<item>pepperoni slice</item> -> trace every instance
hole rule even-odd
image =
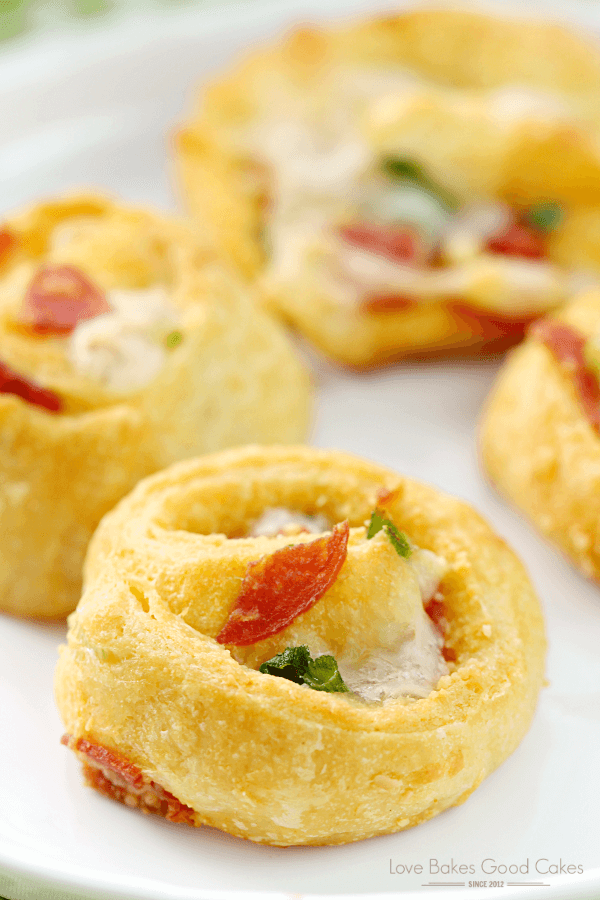
[[[79,322],[111,311],[111,307],[101,291],[76,267],[68,265],[44,265],[39,268],[28,288],[20,314],[20,321],[38,334],[63,334],[72,331]]]
[[[219,643],[247,646],[281,632],[302,613],[312,607],[334,583],[346,558],[350,524],[346,521],[335,526],[331,536],[283,548],[269,555],[249,564],[240,592],[225,624],[216,639]]]
[[[497,312],[492,313],[460,303],[452,303],[451,307],[452,313],[459,326],[465,326],[474,334],[474,340],[485,348],[497,352],[502,352],[513,346],[520,341],[526,330],[537,317],[533,314],[504,316]]]
[[[376,313],[381,312],[395,312],[413,308],[417,305],[415,300],[410,297],[397,294],[374,294],[365,296],[361,301],[361,308],[363,311]]]
[[[459,328],[466,328],[473,333],[473,340],[487,348],[496,352],[502,352],[517,343],[522,337],[527,327],[531,324],[535,317],[531,315],[524,315],[508,317],[497,313],[491,313],[461,303],[453,302],[448,304]],[[388,294],[366,296],[361,302],[361,310],[366,313],[390,313],[414,309],[420,305],[414,299],[402,295]]]
[[[431,599],[424,608],[426,613],[432,621],[436,629],[442,638],[445,638],[448,628],[448,622],[446,616],[446,608],[443,600]],[[455,662],[457,659],[457,653],[453,648],[449,647],[444,644],[442,648],[442,655],[446,662]]]
[[[395,501],[401,496],[403,486],[399,485],[391,489],[384,487],[378,490],[376,508],[383,508]]]
[[[0,229],[0,266],[4,263],[18,244],[18,239],[14,232],[7,227]]]
[[[139,807],[143,812],[159,814],[170,821],[194,825],[194,811],[157,783],[143,775],[142,771],[119,752],[81,738],[75,740],[69,735],[63,735],[61,743],[73,750],[86,756],[89,762],[84,763],[84,774],[87,782],[98,791],[131,807]]]
[[[101,745],[93,743],[84,738],[79,738],[74,741],[69,735],[63,735],[60,742],[70,748],[85,755],[95,764],[103,767],[113,772],[129,785],[133,787],[140,787],[143,783],[143,775],[140,769],[119,753]]]
[[[341,227],[339,233],[344,240],[355,246],[385,257],[395,262],[416,262],[422,255],[419,239],[415,232],[405,228],[401,229],[375,224],[359,224]]]
[[[41,387],[34,382],[17,373],[4,363],[0,362],[0,393],[11,394],[18,396],[29,403],[44,408],[49,411],[56,413],[61,411],[63,404],[61,398],[51,391]]]
[[[513,222],[502,232],[490,238],[486,245],[486,249],[494,253],[523,257],[531,259],[540,259],[546,257],[546,240],[543,234],[525,223],[521,222]]]
[[[447,624],[445,612],[446,612],[444,602],[436,599],[431,599],[424,608],[426,613],[432,621],[439,633],[443,636],[445,636]]]
[[[582,406],[589,421],[595,431],[600,433],[600,388],[597,376],[588,365],[584,353],[584,349],[587,339],[579,332],[568,324],[551,319],[544,319],[535,323],[530,333],[540,340],[551,352],[557,360],[568,370],[572,377]]]

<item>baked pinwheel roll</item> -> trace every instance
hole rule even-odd
[[[11,613],[52,617],[64,616],[74,608],[81,593],[81,571],[86,546],[101,517],[144,476],[180,458],[256,439],[287,442],[304,438],[310,401],[308,379],[278,326],[256,308],[246,290],[186,226],[146,211],[128,208],[91,194],[44,203],[8,220],[0,231],[0,440],[1,444],[0,517],[0,608]]]
[[[369,367],[403,356],[448,351],[500,351],[521,338],[527,323],[563,302],[581,278],[581,269],[600,271],[600,153],[599,149],[600,55],[596,47],[554,25],[499,19],[475,13],[429,10],[370,20],[331,30],[301,29],[275,47],[256,53],[208,89],[197,111],[176,135],[176,150],[185,199],[197,220],[211,224],[217,241],[250,278],[259,277],[265,301],[331,357],[354,367]]]
[[[405,829],[463,802],[482,780],[514,750],[529,726],[543,678],[545,642],[540,608],[522,564],[472,509],[432,488],[401,478],[392,471],[343,453],[305,448],[263,448],[254,446],[180,463],[141,482],[102,522],[91,543],[86,563],[86,588],[71,622],[56,674],[56,698],[66,731],[63,740],[81,759],[88,784],[127,805],[194,825],[207,824],[253,841],[279,845],[342,843]]]
[[[558,545],[586,576],[600,580],[600,291],[592,291],[580,296],[556,315],[537,322],[524,343],[507,361],[489,398],[481,426],[481,450],[484,467],[498,489],[529,517],[542,534]]]

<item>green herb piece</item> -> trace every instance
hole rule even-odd
[[[526,220],[533,228],[544,233],[548,233],[559,225],[563,217],[563,211],[561,205],[555,202],[548,202],[531,207],[526,214]]]
[[[386,518],[380,510],[375,509],[372,514],[366,537],[369,539],[373,538],[375,535],[381,531],[386,521]]]
[[[330,655],[323,655],[309,662],[308,670],[303,676],[304,682],[311,688],[315,690],[330,692],[349,692],[339,672],[338,666],[334,657]]]
[[[375,509],[372,514],[366,536],[369,540],[383,529],[394,548],[400,557],[407,558],[411,555],[412,550],[409,542],[405,534],[397,529],[393,522],[388,518],[384,514],[381,510]]]
[[[455,211],[461,205],[459,201],[452,193],[430,179],[421,166],[413,160],[400,157],[388,157],[383,159],[381,166],[382,170],[387,177],[394,181],[405,181],[410,182],[420,187],[441,201],[448,211]]]
[[[403,532],[400,532],[392,522],[388,520],[384,526],[384,530],[399,556],[406,558],[410,556],[412,551],[408,540],[406,536]]]
[[[382,167],[385,174],[394,179],[404,179],[419,182],[426,180],[421,166],[414,161],[409,159],[394,157],[388,157],[383,160]]]
[[[176,347],[181,343],[183,339],[183,334],[179,331],[172,331],[167,335],[166,340],[166,344],[168,348],[172,349]]]
[[[285,678],[299,684],[304,684],[303,676],[308,670],[311,659],[308,646],[302,645],[297,647],[289,647],[261,665],[259,669],[261,673]]]
[[[329,655],[320,656],[313,660],[307,646],[302,645],[297,647],[288,647],[284,651],[261,665],[259,669],[261,673],[285,678],[298,684],[305,684],[315,690],[330,692],[348,692],[348,688],[344,683],[339,671],[337,663],[334,657]]]

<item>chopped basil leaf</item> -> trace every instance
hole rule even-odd
[[[393,181],[406,181],[411,182],[434,196],[445,205],[448,211],[455,211],[461,205],[458,199],[449,191],[432,181],[419,164],[413,160],[400,157],[388,157],[383,159],[381,166],[385,175]]]
[[[382,165],[383,170],[390,178],[399,179],[405,179],[420,182],[425,180],[422,168],[415,162],[409,159],[393,157],[384,158]]]
[[[391,521],[387,521],[384,526],[384,529],[389,539],[393,545],[398,555],[404,558],[408,558],[411,554],[411,547],[405,534],[399,531]]]
[[[302,645],[297,647],[289,647],[261,665],[259,669],[261,673],[285,678],[299,684],[304,684],[303,677],[307,670],[311,659],[309,649],[307,646]]]
[[[548,202],[531,207],[526,214],[526,222],[537,230],[547,234],[559,225],[563,215],[563,211],[560,205],[555,202]]]
[[[367,533],[367,539],[371,539],[382,529],[386,519],[382,512],[376,508],[372,514]]]
[[[182,333],[179,331],[172,331],[167,335],[166,340],[166,344],[168,348],[172,349],[179,345],[182,341],[183,337]]]
[[[381,510],[375,509],[372,514],[366,536],[368,540],[372,538],[383,529],[397,553],[404,558],[408,558],[411,554],[411,549],[410,544],[405,534],[397,529],[393,522],[383,514]]]
[[[349,692],[339,672],[337,663],[334,657],[330,655],[323,655],[309,662],[308,670],[303,676],[304,683],[315,690],[330,692]]]
[[[307,646],[302,645],[297,647],[288,647],[284,651],[261,665],[259,669],[261,673],[285,678],[298,684],[305,684],[312,689],[329,692],[349,692],[344,683],[338,669],[337,663],[333,656],[326,655],[312,659]]]

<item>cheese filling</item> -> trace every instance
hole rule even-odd
[[[403,698],[408,700],[426,697],[449,670],[443,655],[444,638],[424,609],[432,599],[442,599],[438,591],[439,585],[447,570],[447,563],[441,556],[413,545],[408,559],[400,558],[392,548],[387,535],[381,531],[372,538],[353,543],[354,569],[345,578],[367,579],[366,584],[377,581],[377,571],[383,572],[390,592],[367,611],[368,624],[359,608],[353,625],[348,626],[347,639],[333,651],[329,645],[327,634],[314,625],[309,612],[300,625],[292,626],[294,636],[290,645],[306,644],[315,658],[326,655],[334,655],[341,675],[350,692],[368,702],[378,702]],[[268,508],[253,525],[249,536],[293,535],[308,531],[314,535],[332,529],[323,515],[310,516],[282,507]],[[382,549],[395,561],[390,569],[382,569]],[[338,630],[343,612],[339,609],[335,615]]]
[[[353,292],[355,302],[372,294],[409,297],[416,303],[452,302],[459,298],[486,311],[509,315],[541,313],[560,302],[564,292],[566,281],[557,267],[549,263],[481,252],[476,252],[462,261],[446,267],[423,269],[390,261],[378,255],[349,245],[340,247],[332,263],[332,277],[348,282],[347,290]]]
[[[308,532],[314,534],[320,534],[331,529],[331,526],[326,517],[320,514],[309,516],[296,511],[292,511],[282,507],[273,507],[265,510],[261,516],[254,523],[249,533],[250,538],[260,536],[273,537],[280,534],[295,534],[303,532]]]
[[[107,299],[112,308],[111,312],[80,322],[73,331],[69,339],[68,352],[73,367],[79,374],[94,380],[115,393],[123,394],[146,387],[161,371],[167,356],[167,337],[179,326],[177,312],[168,303],[166,291],[161,286],[143,290],[112,290],[107,295]]]
[[[431,551],[415,548],[408,561],[416,578],[420,592],[422,604],[416,609],[414,618],[406,632],[389,645],[372,650],[366,659],[356,661],[342,657],[337,659],[340,674],[350,690],[368,702],[378,702],[402,698],[413,699],[424,698],[434,690],[440,678],[449,672],[442,652],[444,643],[444,638],[425,611],[424,606],[436,596],[439,584],[447,569],[445,560]]]
[[[504,123],[509,124],[522,119],[556,119],[568,121],[573,118],[573,112],[565,100],[541,90],[536,90],[516,85],[506,85],[492,92],[489,97],[491,114],[498,120]]]
[[[409,72],[380,70],[343,71],[327,79],[314,103],[290,103],[286,117],[271,111],[245,136],[251,153],[265,160],[274,172],[275,193],[269,219],[270,262],[266,277],[267,286],[275,292],[301,276],[308,263],[318,263],[325,283],[335,282],[332,296],[359,307],[369,292],[397,292],[417,304],[464,300],[486,311],[519,316],[537,315],[559,304],[569,292],[568,275],[545,260],[485,252],[485,242],[509,225],[512,213],[502,202],[462,200],[458,210],[450,212],[433,192],[411,183],[393,183],[374,172],[374,152],[359,129],[366,107],[393,93],[410,103],[423,89],[423,83]],[[419,235],[420,254],[430,255],[438,250],[442,265],[432,266],[417,255],[410,266],[387,259],[366,247],[360,254],[337,237],[335,223],[348,221],[374,223],[395,228],[406,227]],[[563,121],[570,111],[562,100],[513,85],[490,93],[486,109],[490,118],[510,124],[523,119],[540,118]]]

